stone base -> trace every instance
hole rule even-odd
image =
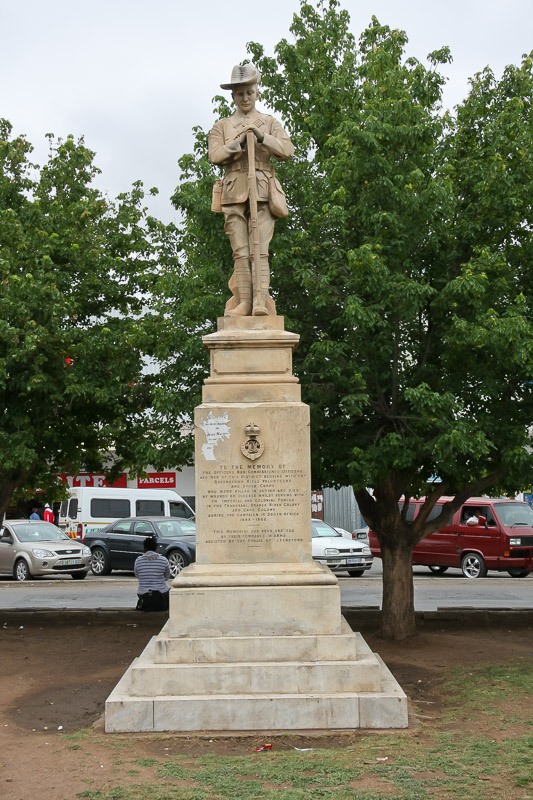
[[[309,408],[301,402],[299,381],[292,373],[292,352],[300,337],[284,331],[282,317],[223,318],[217,332],[203,338],[210,352],[211,371],[203,386],[203,402],[195,411],[196,514],[197,542],[196,563],[183,570],[172,583],[169,621],[129,668],[106,702],[105,725],[107,732],[163,731],[190,732],[349,730],[361,728],[404,728],[408,721],[406,696],[380,659],[372,653],[360,635],[353,633],[340,614],[340,590],[334,573],[312,560],[310,513],[311,484],[310,479]]]
[[[406,696],[380,658],[373,654],[360,634],[353,633],[341,616],[338,634],[325,634],[172,636],[173,624],[170,619],[157,637],[153,637],[139,658],[134,661],[106,701],[105,732],[205,731],[210,732],[337,730],[364,728],[405,728],[408,723]]]

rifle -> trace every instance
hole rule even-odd
[[[258,224],[258,202],[255,163],[255,134],[251,131],[247,131],[246,136],[246,143],[248,158],[248,180],[250,224],[249,247],[252,262],[253,278],[253,300],[258,294],[260,302],[254,303],[253,314],[258,315],[264,315],[268,314],[262,296],[261,268],[260,257],[260,244]]]

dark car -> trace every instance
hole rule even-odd
[[[136,558],[143,553],[143,544],[146,536],[154,536],[157,540],[157,551],[169,559],[172,579],[185,567],[196,560],[196,529],[193,521],[171,517],[136,517],[121,519],[101,529],[86,533],[84,543],[91,549],[91,569],[94,574],[100,576],[109,574],[113,569],[133,571]]]

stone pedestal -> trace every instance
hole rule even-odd
[[[169,621],[130,667],[106,702],[105,731],[292,731],[314,729],[394,728],[407,726],[407,698],[381,660],[371,652],[361,636],[352,632],[340,614],[340,592],[335,574],[311,559],[309,409],[300,399],[300,387],[292,372],[292,353],[299,337],[283,330],[283,317],[224,318],[219,320],[217,332],[203,338],[211,356],[211,372],[203,388],[203,401],[195,412],[197,560],[172,582]]]

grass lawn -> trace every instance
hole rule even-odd
[[[258,736],[249,753],[229,753],[172,754],[172,737],[144,737],[144,752],[151,749],[169,754],[139,757],[141,737],[123,736],[110,740],[92,729],[63,737],[66,747],[82,750],[97,738],[104,740],[117,773],[117,782],[103,789],[88,788],[75,796],[89,800],[311,800],[322,798],[341,800],[496,800],[530,800],[533,796],[533,660],[524,660],[502,667],[489,664],[447,670],[440,688],[441,701],[436,715],[430,706],[413,703],[410,730],[393,733],[351,733],[332,737],[330,747],[321,737],[320,746],[314,747],[312,736],[300,750],[293,746],[291,737],[275,737],[265,741],[273,748],[254,752],[265,740]]]

